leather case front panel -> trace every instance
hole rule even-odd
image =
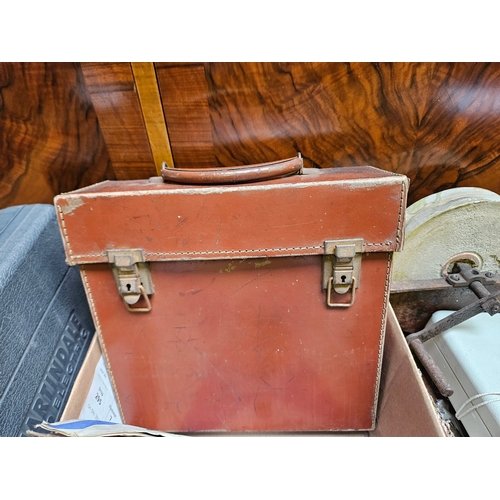
[[[331,309],[326,306],[324,293],[321,289],[321,256],[219,261],[153,263],[150,268],[156,291],[151,298],[152,312],[145,314],[130,314],[125,309],[107,265],[83,266],[83,276],[111,370],[126,423],[168,431],[305,431],[371,429],[374,423],[388,288],[389,256],[383,253],[363,255],[361,282],[354,305],[346,309]]]

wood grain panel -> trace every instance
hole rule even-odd
[[[69,191],[114,177],[106,148],[91,101],[84,83],[79,65],[70,63],[0,63],[0,208],[24,203],[52,203],[54,196],[62,192]]]
[[[326,167],[370,164],[389,171],[404,173],[411,178],[409,202],[453,186],[473,186],[487,188],[500,194],[500,143],[497,139],[500,133],[500,63],[155,63],[163,105],[176,166],[230,166],[278,160],[302,152],[306,166]],[[52,199],[53,194],[109,178],[132,179],[157,175],[130,63],[83,63],[84,80],[77,63],[0,63],[0,201],[1,205]]]
[[[165,114],[172,142],[172,148],[177,167],[213,164],[227,166],[265,162],[293,156],[300,150],[306,166],[323,168],[370,164],[386,170],[407,174],[411,180],[409,203],[432,193],[456,186],[477,186],[500,192],[500,140],[500,95],[496,90],[500,85],[500,64],[480,63],[204,63],[206,85],[199,81],[201,70],[200,66],[179,68],[156,64],[164,102]],[[165,104],[165,98],[176,104]]]
[[[121,92],[134,91],[134,81],[131,75],[131,70],[130,63],[82,63],[82,69],[84,73],[86,85],[88,90],[91,94],[97,94],[105,92]]]
[[[205,70],[203,65],[188,65],[172,66],[158,65],[156,70],[158,78],[167,125],[175,166],[184,168],[195,167],[213,167],[216,163],[212,135],[212,129],[207,95],[208,91],[205,76]]]
[[[130,63],[82,63],[82,68],[94,107],[96,111],[115,174],[118,179],[139,179],[157,175],[138,96]]]

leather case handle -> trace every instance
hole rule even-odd
[[[267,180],[292,175],[300,172],[303,167],[303,161],[300,155],[297,157],[278,161],[245,166],[214,168],[193,168],[187,169],[169,168],[164,161],[161,173],[164,181],[185,184],[231,184]]]

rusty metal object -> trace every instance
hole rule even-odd
[[[428,280],[412,280],[395,282],[391,283],[390,301],[402,330],[408,335],[423,330],[434,312],[438,310],[458,310],[476,301],[479,295],[473,292],[474,286],[451,286],[444,278]],[[494,283],[482,285],[491,295],[500,292],[500,282],[497,275]]]
[[[449,316],[426,328],[419,332],[407,336],[407,343],[418,337],[423,342],[424,342],[433,338],[439,334],[453,327],[482,312],[487,312],[491,315],[496,314],[500,309],[500,304],[496,298],[500,293],[491,294],[486,290],[487,296],[485,296],[479,300],[455,312]]]
[[[430,354],[426,351],[425,347],[420,339],[417,338],[412,340],[409,344],[413,352],[417,357],[425,368],[438,390],[443,396],[448,397],[453,394],[453,390],[446,378],[440,369],[436,364]]]
[[[483,284],[491,284],[495,283],[495,274],[491,272],[480,272],[477,268],[473,267],[466,263],[462,262],[456,262],[450,275],[445,276],[446,280],[453,286],[469,286],[472,282]]]
[[[495,275],[489,272],[483,273],[465,263],[456,263],[452,273],[447,278],[448,282],[458,287],[469,287],[479,299],[473,303],[466,306],[434,324],[418,332],[408,335],[406,339],[411,349],[419,359],[441,394],[447,398],[454,392],[439,368],[425,349],[424,342],[482,312],[494,315],[500,311],[500,302],[496,299],[500,295],[500,291],[490,293],[483,283],[491,284],[495,282]]]
[[[449,269],[458,262],[464,262],[471,263],[472,267],[481,267],[482,263],[481,257],[477,254],[472,252],[461,252],[449,258],[446,263],[442,266],[441,271],[441,275],[447,277]]]

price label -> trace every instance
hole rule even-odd
[[[82,420],[98,420],[121,423],[122,421],[107,369],[105,365],[103,356],[102,355],[95,369],[93,381],[84,405],[79,417]]]

